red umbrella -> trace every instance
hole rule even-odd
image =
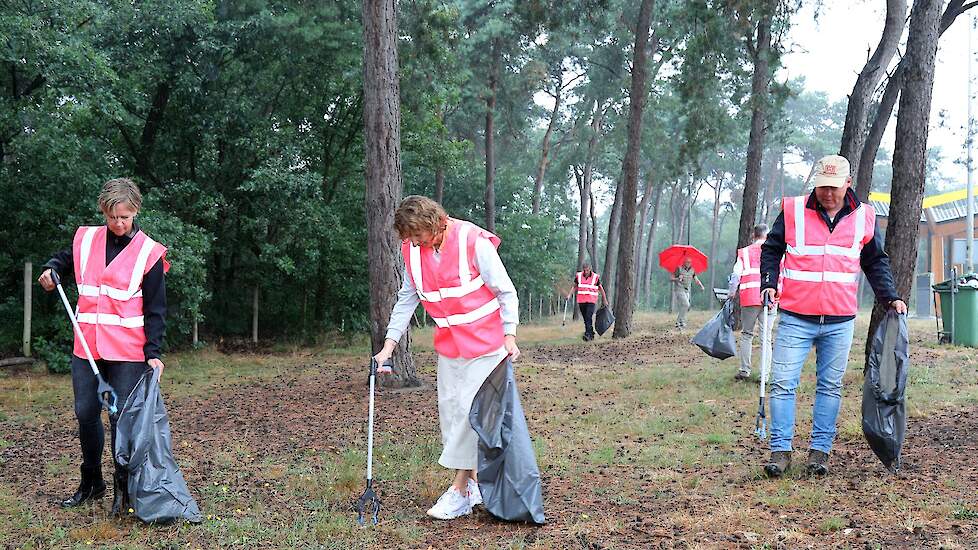
[[[708,260],[706,255],[693,246],[685,245],[673,245],[660,252],[659,257],[659,265],[663,268],[670,272],[674,272],[678,267],[682,265],[686,258],[691,259],[693,268],[696,273],[702,273],[708,268]]]

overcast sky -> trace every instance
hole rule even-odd
[[[825,91],[832,100],[844,100],[851,89],[866,59],[868,49],[875,49],[882,31],[885,15],[885,0],[825,0],[817,15],[810,4],[795,15],[789,37],[792,50],[784,59],[782,72],[778,78],[804,76],[807,89]],[[955,164],[955,160],[964,160],[967,116],[967,90],[968,26],[971,22],[971,12],[966,12],[942,35],[938,52],[928,147],[940,147],[945,160],[942,165],[942,174],[951,179],[950,188],[964,188],[967,172],[962,164]],[[892,151],[896,119],[890,122],[883,146]],[[973,62],[972,70],[978,74],[978,63]],[[978,41],[978,32],[973,32],[972,41]],[[904,33],[901,50],[906,38]]]

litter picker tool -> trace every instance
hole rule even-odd
[[[97,391],[102,406],[112,415],[116,415],[118,411],[117,403],[118,399],[117,395],[114,389],[104,380],[99,371],[92,354],[61,284],[60,275],[52,268],[51,273],[52,279],[56,286],[68,315],[71,321],[76,335],[81,343],[86,355],[91,368],[98,382]]]
[[[756,420],[755,433],[762,440],[767,437],[767,421],[765,409],[766,389],[766,384],[771,368],[772,357],[771,342],[771,327],[773,315],[770,313],[771,301],[768,294],[764,292],[761,319],[761,364],[759,402]]]
[[[357,518],[358,524],[362,526],[366,524],[367,516],[371,516],[371,524],[378,525],[381,502],[372,486],[372,453],[373,439],[375,382],[378,371],[383,372],[390,372],[393,364],[390,360],[384,362],[379,368],[376,361],[371,357],[369,379],[368,433],[368,439],[366,481],[366,487],[363,494],[356,503]]]
[[[565,326],[569,302],[571,298],[567,297],[565,301],[565,306],[564,308],[562,322],[561,326]]]

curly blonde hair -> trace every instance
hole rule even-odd
[[[99,207],[104,214],[108,215],[115,206],[122,204],[126,204],[136,211],[140,210],[142,198],[140,191],[135,183],[130,178],[118,178],[107,181],[104,185],[98,199]]]
[[[447,213],[439,203],[427,197],[416,195],[412,195],[404,198],[396,210],[394,217],[394,228],[398,233],[401,239],[407,239],[426,231],[435,233],[444,228],[447,217]]]

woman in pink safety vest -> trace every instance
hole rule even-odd
[[[576,302],[582,315],[585,327],[585,332],[582,338],[586,341],[593,340],[594,336],[593,322],[596,305],[599,295],[605,293],[597,272],[593,272],[590,263],[585,262],[582,267],[582,271],[575,273],[573,292],[567,296],[568,301],[572,295],[576,293]],[[605,303],[608,300],[605,295]]]
[[[105,225],[78,227],[71,247],[55,254],[47,263],[38,281],[47,292],[56,288],[50,272],[56,271],[63,281],[73,274],[79,296],[76,312],[78,323],[102,375],[122,401],[130,394],[148,365],[162,373],[161,348],[165,328],[166,300],[164,275],[170,266],[165,259],[166,248],[141,231],[135,221],[141,205],[142,196],[134,182],[124,177],[106,182],[98,199],[99,207],[105,219]],[[82,455],[81,481],[75,493],[60,503],[64,507],[75,507],[105,495],[106,489],[101,470],[104,435],[96,379],[88,364],[80,339],[76,334],[71,361],[74,408],[78,423]],[[116,463],[112,515],[122,515],[129,509],[127,488],[128,476],[124,467]],[[115,445],[117,417],[110,415],[112,449]]]
[[[450,218],[437,202],[422,196],[409,196],[404,199],[395,212],[394,228],[402,239],[402,252],[405,263],[403,283],[391,315],[384,346],[374,358],[380,366],[390,358],[399,340],[406,330],[417,305],[421,303],[435,323],[434,345],[437,355],[438,407],[443,449],[438,461],[443,467],[455,470],[454,482],[426,513],[437,519],[453,519],[471,513],[472,507],[483,502],[474,476],[477,465],[477,437],[467,418],[475,395],[488,375],[509,355],[514,362],[521,354],[516,344],[516,327],[518,323],[518,300],[516,291],[496,251],[500,241],[497,236],[467,221]]]

